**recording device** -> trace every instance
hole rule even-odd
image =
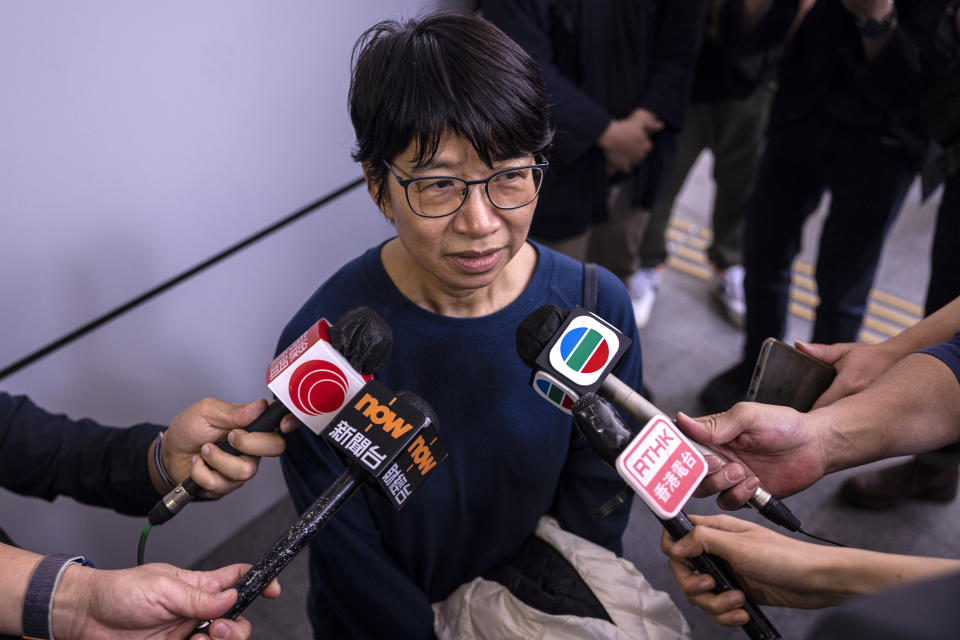
[[[664,413],[625,383],[610,373],[630,346],[631,341],[603,319],[579,306],[572,311],[553,305],[544,305],[530,313],[521,323],[516,334],[518,353],[523,361],[534,370],[531,381],[535,388],[545,380],[563,387],[570,394],[576,398],[586,393],[598,391],[630,415],[644,423]],[[748,503],[769,520],[792,531],[798,531],[802,524],[781,501],[759,486]],[[721,454],[698,443],[693,444],[699,451],[723,458]]]
[[[330,422],[332,427],[320,434],[345,462],[346,470],[302,515],[247,572],[237,584],[238,599],[224,617],[235,619],[289,563],[357,490],[365,483],[373,487],[399,510],[433,470],[448,454],[439,439],[437,418],[432,408],[421,398],[411,392],[393,392],[376,380],[370,380]],[[204,631],[209,622],[197,630]]]
[[[836,369],[831,365],[816,359],[781,341],[774,338],[767,338],[762,345],[745,400],[762,403],[788,406],[802,412],[809,411],[822,393],[830,386],[836,375]]]
[[[706,472],[706,464],[674,425],[670,430],[663,416],[656,416],[634,437],[622,420],[613,405],[591,392],[587,392],[575,402],[572,412],[576,426],[591,447],[603,461],[615,467],[619,473],[653,511],[669,534],[676,540],[693,530],[693,525],[681,508]],[[695,568],[702,573],[709,573],[715,580],[714,594],[740,587],[725,562],[716,556],[703,554],[692,559]],[[747,599],[743,606],[750,617],[743,630],[753,639],[775,639],[781,637],[762,611]],[[674,503],[676,508],[666,513],[662,507]],[[653,483],[658,483],[658,490],[649,490]]]
[[[359,307],[346,313],[333,325],[321,318],[274,359],[267,369],[266,376],[267,385],[277,398],[253,421],[244,429],[250,432],[266,432],[276,430],[286,413],[292,413],[308,428],[318,434],[322,433],[336,415],[386,361],[392,348],[392,330],[378,314],[368,307]],[[203,490],[189,477],[158,501],[148,515],[149,522],[153,527],[167,522]],[[225,441],[218,446],[226,452],[236,456],[238,451]]]

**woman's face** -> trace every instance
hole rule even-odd
[[[421,286],[454,295],[465,291],[483,288],[494,284],[507,265],[524,246],[537,200],[519,208],[506,210],[496,208],[488,198],[482,184],[471,185],[464,203],[456,213],[445,217],[429,218],[417,216],[411,208],[401,184],[388,171],[386,197],[383,208],[385,215],[394,222],[399,240],[411,260],[417,265],[419,273],[408,274],[418,279]],[[415,168],[415,150],[413,146],[392,160],[391,166],[401,179],[435,176],[451,176],[469,180],[485,179],[500,170],[534,164],[534,158],[530,156],[496,162],[492,168],[485,165],[467,139],[448,133],[442,136],[437,152],[428,166]],[[419,183],[413,183],[409,189],[414,190]]]

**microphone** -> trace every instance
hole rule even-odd
[[[331,421],[332,426],[321,434],[345,462],[346,470],[302,515],[247,572],[236,585],[238,596],[233,606],[222,617],[235,619],[286,566],[364,483],[369,484],[399,510],[437,465],[447,457],[447,451],[439,440],[437,415],[424,400],[412,392],[399,391],[395,394],[377,380],[370,380]],[[209,620],[196,630],[203,631],[209,624]]]
[[[688,440],[674,427],[675,433],[665,430],[658,431],[653,421],[634,438],[613,405],[590,391],[575,401],[572,412],[576,426],[592,448],[604,462],[613,466],[656,515],[668,533],[676,540],[693,530],[693,524],[682,510],[682,506],[706,472],[705,464],[700,456],[695,456]],[[715,580],[714,594],[737,588],[742,590],[724,560],[710,554],[703,554],[692,559],[695,568],[702,573],[709,573]],[[743,630],[753,639],[774,639],[782,637],[762,611],[747,598],[743,607],[750,617]],[[662,507],[672,501],[676,504],[676,509],[666,514]],[[649,490],[655,482],[660,489]]]
[[[532,383],[538,392],[552,402],[544,393],[543,387],[549,384],[557,385],[574,399],[585,393],[599,391],[634,418],[646,423],[658,417],[670,422],[658,408],[610,372],[630,346],[631,340],[601,318],[579,306],[572,311],[553,305],[544,305],[530,313],[521,323],[516,334],[518,353],[525,364],[534,369]],[[799,531],[802,525],[783,502],[759,486],[747,503],[769,520],[792,531]],[[697,443],[693,443],[702,453],[719,456],[725,462],[729,461],[716,451]]]
[[[386,361],[392,348],[392,330],[380,316],[369,307],[360,307],[343,314],[333,326],[323,317],[277,356],[267,369],[266,378],[267,385],[277,398],[253,421],[244,429],[250,432],[267,432],[275,430],[287,413],[292,413],[307,427],[319,434],[326,428],[337,413]],[[202,488],[190,476],[163,497],[148,514],[149,525],[157,526],[168,521],[201,492]],[[224,440],[218,447],[234,456],[240,453]]]

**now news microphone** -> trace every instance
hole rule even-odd
[[[368,307],[360,307],[343,314],[333,326],[323,317],[277,356],[267,369],[266,384],[278,399],[269,404],[263,413],[243,429],[249,432],[266,432],[276,430],[286,413],[292,413],[307,427],[319,435],[343,407],[387,360],[392,348],[392,330],[378,314]],[[203,490],[190,476],[163,497],[148,514],[148,521],[153,527],[167,522]],[[226,452],[236,456],[239,452],[224,440],[218,446]]]
[[[518,353],[523,361],[534,370],[531,382],[536,392],[569,414],[579,395],[599,391],[634,418],[646,423],[663,414],[657,407],[611,373],[631,344],[631,340],[601,318],[579,306],[572,311],[553,305],[544,305],[530,313],[519,325],[516,336]],[[801,523],[781,501],[759,485],[748,504],[769,520],[792,531],[800,531]],[[694,443],[701,452],[727,459],[713,449]]]
[[[399,510],[437,465],[447,457],[447,451],[439,440],[437,419],[433,410],[422,398],[411,392],[393,392],[376,380],[371,380],[350,401],[347,406],[334,417],[330,428],[321,434],[346,463],[346,470],[302,515],[247,572],[236,585],[238,596],[233,606],[222,617],[235,619],[291,561],[349,498],[366,482]],[[201,626],[197,631],[204,631],[209,622]]]
[[[614,467],[627,483],[656,515],[667,532],[677,541],[693,529],[693,524],[681,509],[706,473],[706,464],[693,445],[679,430],[660,417],[652,421],[635,437],[626,426],[614,406],[591,391],[579,397],[572,408],[575,424],[590,446],[604,462]],[[703,554],[691,560],[697,571],[711,575],[715,581],[714,594],[734,589],[742,589],[723,559],[709,554]],[[750,617],[743,630],[754,640],[780,639],[780,634],[761,610],[747,598],[743,607]]]

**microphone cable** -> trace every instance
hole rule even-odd
[[[147,537],[152,527],[152,523],[148,522],[142,532],[139,540],[137,556],[137,566],[140,566],[144,564],[144,556]]]
[[[847,548],[847,545],[843,544],[827,538],[818,536],[805,530],[801,528],[797,528],[797,532],[802,534],[812,539],[829,544],[839,547]]]

